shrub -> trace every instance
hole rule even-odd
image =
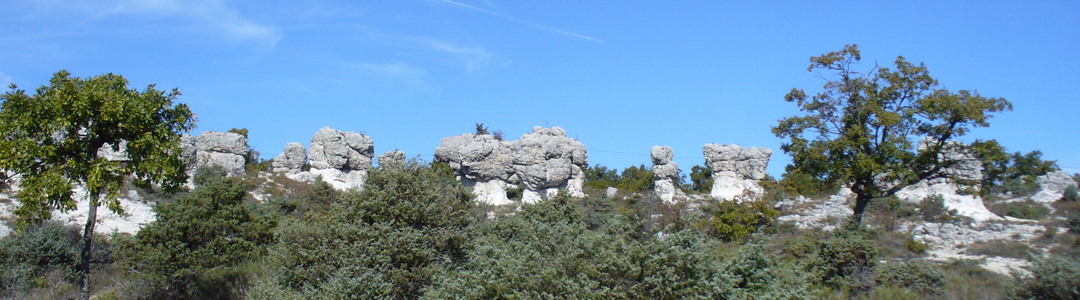
[[[1032,263],[1028,270],[1032,273],[1028,276],[1013,272],[1014,280],[1007,285],[1007,291],[1010,298],[1021,299],[1080,299],[1080,263],[1074,258],[1069,258],[1054,256],[1046,258],[1033,258]]]
[[[817,257],[807,262],[807,268],[818,278],[818,282],[828,286],[856,293],[868,293],[876,283],[876,276],[875,269],[878,258],[878,251],[874,243],[864,237],[862,232],[856,230],[842,229],[836,229],[833,237],[818,243]]]
[[[200,185],[190,193],[179,197],[174,202],[156,205],[157,220],[140,230],[137,235],[120,249],[125,265],[137,271],[154,290],[153,298],[229,298],[237,295],[230,295],[244,289],[246,275],[237,272],[237,266],[261,256],[263,246],[273,242],[272,230],[277,223],[273,218],[256,216],[242,203],[247,194],[245,186],[237,179],[221,177],[222,173],[204,170],[197,171],[196,180]]]
[[[1012,202],[1001,202],[991,205],[988,209],[996,214],[1003,216],[1007,216],[1024,219],[1036,220],[1045,217],[1049,214],[1049,210],[1044,206],[1029,199],[1024,201]]]
[[[435,167],[425,167],[411,160],[399,169],[372,169],[369,173],[363,190],[346,192],[325,211],[309,211],[301,218],[285,217],[277,230],[279,241],[272,249],[272,273],[268,279],[260,280],[249,294],[254,299],[286,297],[305,298],[416,298],[423,295],[423,290],[441,275],[463,263],[472,246],[465,230],[477,217],[472,195],[468,190]]]
[[[65,226],[55,221],[47,221],[38,225],[28,226],[24,231],[0,238],[0,297],[4,298],[17,296],[20,291],[35,287],[43,287],[47,284],[46,273],[54,272],[59,274],[62,281],[75,282],[79,276],[80,257],[82,244],[80,230],[77,226]]]
[[[724,241],[742,240],[762,228],[767,228],[775,224],[779,212],[772,208],[769,202],[762,200],[738,203],[731,201],[720,201],[703,209],[710,218],[706,221],[708,225],[708,231],[711,235]]]
[[[924,243],[917,241],[912,238],[905,242],[904,249],[913,253],[918,254],[923,254],[927,250],[928,246]]]
[[[965,249],[964,254],[1003,257],[1022,259],[1028,259],[1032,251],[1031,247],[1024,243],[1015,241],[1007,241],[995,240],[997,241],[981,242],[977,242],[972,244]]]
[[[947,283],[945,274],[938,268],[922,262],[909,262],[900,264],[887,264],[879,267],[878,278],[878,283],[904,287],[913,290],[923,295],[932,296],[943,295],[945,287]]]
[[[1080,213],[1073,213],[1072,215],[1067,218],[1066,225],[1071,233],[1076,234],[1080,234]]]
[[[926,222],[935,222],[940,223],[951,222],[957,220],[956,214],[957,214],[956,210],[948,209],[945,205],[944,197],[939,194],[934,194],[923,199],[917,206],[918,212]]]
[[[1080,192],[1078,192],[1078,190],[1077,185],[1070,185],[1065,189],[1062,198],[1059,200],[1064,201],[1076,201],[1080,200]]]

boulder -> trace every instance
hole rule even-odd
[[[378,156],[378,163],[381,168],[400,168],[404,166],[406,162],[406,156],[404,152],[399,150],[395,150],[386,152]]]
[[[677,163],[673,162],[673,150],[667,146],[655,146],[651,148],[652,167],[652,171],[654,175],[654,191],[658,197],[662,199],[665,203],[674,203],[677,190],[675,183],[678,178],[680,172]]]
[[[1038,177],[1036,181],[1040,187],[1040,190],[1034,195],[1030,197],[1034,201],[1046,204],[1052,203],[1062,198],[1065,189],[1070,186],[1076,186],[1077,182],[1065,171],[1054,171]]]
[[[707,165],[711,170],[714,183],[710,194],[715,198],[721,200],[738,200],[739,196],[747,196],[754,198],[762,194],[764,190],[757,182],[766,176],[766,169],[772,153],[772,149],[756,147],[743,148],[735,144],[722,145],[713,143],[704,146],[703,151]]]
[[[230,176],[237,176],[245,173],[244,165],[246,161],[245,156],[249,148],[245,137],[237,133],[227,132],[208,131],[194,137],[186,134],[181,137],[181,158],[187,162],[189,179],[199,167],[220,167]]]
[[[968,217],[978,222],[993,220],[1002,220],[1001,217],[989,211],[979,196],[961,192],[962,187],[976,183],[982,179],[982,163],[975,155],[963,150],[958,142],[950,142],[939,156],[939,159],[955,160],[957,163],[943,171],[949,178],[938,178],[921,181],[897,191],[896,196],[911,203],[918,203],[933,195],[940,195],[944,198],[946,208],[956,210],[958,215]],[[928,142],[925,138],[919,145],[919,149],[925,149]]]
[[[365,135],[354,132],[344,132],[328,127],[322,127],[313,137],[310,145],[309,162],[312,169],[365,170],[371,168],[374,154],[373,142]]]
[[[308,155],[308,163],[311,169],[309,172],[302,172],[286,176],[295,180],[308,181],[320,176],[335,189],[342,190],[361,188],[367,175],[367,170],[371,168],[374,154],[374,148],[372,140],[362,133],[340,131],[329,127],[322,127],[312,138]]]
[[[295,142],[290,142],[285,147],[284,152],[280,154],[272,160],[272,172],[287,172],[294,173],[299,172],[305,163],[307,163],[307,150],[301,143]]]
[[[464,134],[457,136],[443,138],[435,153],[435,161],[447,163],[455,172],[457,178],[465,184],[474,187],[473,192],[478,195],[478,200],[497,205],[509,203],[505,195],[505,188],[521,185],[523,189],[523,202],[531,203],[556,195],[559,189],[566,189],[571,196],[583,197],[582,187],[584,178],[584,170],[587,166],[587,154],[583,144],[566,136],[566,131],[559,127],[545,128],[537,126],[516,141],[503,141],[491,135]]]

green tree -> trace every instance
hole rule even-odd
[[[48,85],[38,88],[32,96],[12,84],[11,90],[0,97],[0,169],[20,175],[22,180],[17,197],[21,205],[15,212],[21,226],[49,219],[52,208],[67,211],[77,208],[73,190],[77,184],[84,186],[89,200],[88,219],[84,229],[81,262],[81,299],[89,299],[89,265],[97,207],[102,205],[119,214],[124,213],[117,198],[126,178],[129,174],[139,186],[159,185],[170,191],[178,189],[186,179],[184,164],[180,159],[180,136],[194,127],[194,115],[185,104],[172,104],[180,93],[175,89],[168,93],[157,90],[151,85],[141,92],[127,87],[129,82],[120,75],[109,74],[86,78],[71,77],[66,70],[55,73]],[[98,155],[99,148],[110,147],[119,152],[121,143],[126,143],[126,158],[114,161]]]
[[[967,146],[953,140],[968,133],[972,128],[986,127],[991,113],[1012,109],[1011,103],[1001,98],[986,98],[973,91],[962,90],[956,93],[938,87],[938,82],[930,76],[924,64],[915,65],[900,57],[895,60],[896,71],[876,66],[864,74],[853,69],[862,58],[856,45],[846,45],[843,50],[812,57],[808,72],[817,69],[836,73],[831,77],[820,76],[825,80],[824,91],[809,97],[804,90],[793,88],[785,97],[786,101],[796,103],[806,115],[781,119],[771,130],[777,137],[789,140],[780,147],[794,158],[789,171],[796,171],[823,179],[825,183],[849,185],[856,196],[855,220],[861,223],[861,217],[871,199],[888,197],[903,188],[921,180],[946,177],[945,169],[958,163],[957,158],[943,154],[953,151],[966,150]],[[925,147],[915,147],[921,138]]]

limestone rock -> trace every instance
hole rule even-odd
[[[755,197],[763,193],[763,190],[757,182],[765,177],[768,163],[772,153],[772,149],[756,147],[743,148],[735,144],[722,145],[713,143],[705,145],[703,151],[707,165],[711,169],[714,182],[711,192],[713,198],[727,200],[736,200],[737,196],[745,195]]]
[[[1077,184],[1075,180],[1065,171],[1055,171],[1042,176],[1039,176],[1036,181],[1040,187],[1040,191],[1030,197],[1034,201],[1046,204],[1048,204],[1058,200],[1062,197],[1066,188],[1070,186],[1076,186]]]
[[[246,155],[248,148],[247,140],[243,135],[232,132],[207,131],[198,136],[195,143],[197,151],[202,152],[210,152],[227,153],[241,155]]]
[[[299,172],[303,166],[307,161],[307,150],[301,143],[291,142],[286,145],[283,153],[273,159],[272,164],[272,172]]]
[[[354,132],[344,132],[328,127],[322,127],[313,137],[310,145],[309,162],[312,169],[365,170],[371,168],[374,154],[373,142],[365,135]]]
[[[666,203],[674,203],[677,189],[674,182],[678,179],[679,171],[677,163],[673,162],[673,150],[667,146],[653,146],[650,151],[653,164],[651,169],[654,175],[654,193]]]
[[[561,188],[565,188],[571,196],[584,197],[582,189],[584,174],[583,170],[587,167],[587,154],[583,144],[566,136],[566,131],[559,127],[545,128],[537,126],[516,141],[502,141],[490,135],[465,134],[443,138],[435,153],[435,162],[444,162],[454,169],[458,179],[467,185],[473,186],[479,200],[498,205],[505,201],[505,187],[520,185],[523,189],[523,202],[531,203],[556,195]]]
[[[105,159],[111,161],[128,161],[129,159],[127,156],[126,148],[128,143],[127,141],[121,141],[115,148],[112,144],[107,143],[100,148],[97,153],[97,156]]]
[[[230,177],[244,174],[245,156],[248,150],[247,139],[238,133],[227,132],[207,131],[196,137],[185,135],[181,137],[181,156],[188,164],[188,172],[189,178],[200,167],[221,167]]]
[[[308,163],[311,168],[310,172],[301,172],[287,176],[293,180],[310,181],[320,176],[326,182],[336,189],[343,190],[361,188],[367,175],[367,170],[371,168],[374,154],[374,148],[372,140],[365,135],[354,132],[346,132],[323,126],[312,138],[308,155]]]
[[[381,168],[400,168],[404,166],[406,162],[406,156],[404,152],[399,150],[395,150],[393,151],[389,151],[382,154],[378,157],[378,163]]]
[[[612,198],[616,196],[618,192],[618,189],[614,187],[607,187],[606,191],[605,192],[605,196],[608,198]]]
[[[945,160],[954,160],[958,163],[942,171],[950,178],[939,178],[928,180],[924,180],[904,188],[897,192],[896,196],[911,203],[918,203],[930,196],[937,194],[944,198],[946,208],[956,210],[958,215],[969,217],[978,222],[994,220],[1002,220],[1002,218],[988,210],[979,196],[961,193],[961,185],[976,183],[982,179],[982,163],[976,156],[959,148],[962,144],[955,142],[950,142],[938,158]],[[929,140],[923,139],[919,145],[919,150],[925,149]]]

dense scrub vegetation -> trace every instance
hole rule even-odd
[[[476,204],[468,188],[455,181],[446,165],[411,162],[401,169],[372,169],[363,190],[341,192],[320,181],[303,185],[280,176],[227,178],[217,169],[197,171],[194,191],[161,197],[156,208],[158,219],[133,236],[102,237],[94,256],[94,294],[101,299],[488,299],[492,298],[557,299],[603,298],[624,299],[831,299],[854,298],[893,299],[942,298],[950,299],[1023,298],[1075,298],[1077,249],[1080,236],[1075,228],[1048,235],[1060,244],[1049,258],[1035,260],[1031,275],[1015,280],[978,268],[980,262],[959,260],[943,264],[925,260],[927,246],[893,229],[902,221],[957,222],[956,214],[947,210],[938,196],[916,205],[892,197],[874,200],[862,225],[850,222],[831,232],[799,229],[779,221],[774,199],[821,192],[825,188],[805,189],[806,179],[765,179],[766,194],[761,201],[737,202],[666,205],[647,190],[651,175],[644,166],[629,168],[620,173],[600,167],[591,168],[591,197],[578,199],[562,196],[514,209]],[[0,240],[0,298],[63,298],[76,294],[79,243],[78,228],[44,222]],[[271,181],[279,185],[265,202],[254,201],[247,191]],[[621,185],[635,194],[610,198],[594,191]],[[1074,201],[1060,201],[1058,213],[1075,214]],[[971,251],[1011,249],[998,244]]]

